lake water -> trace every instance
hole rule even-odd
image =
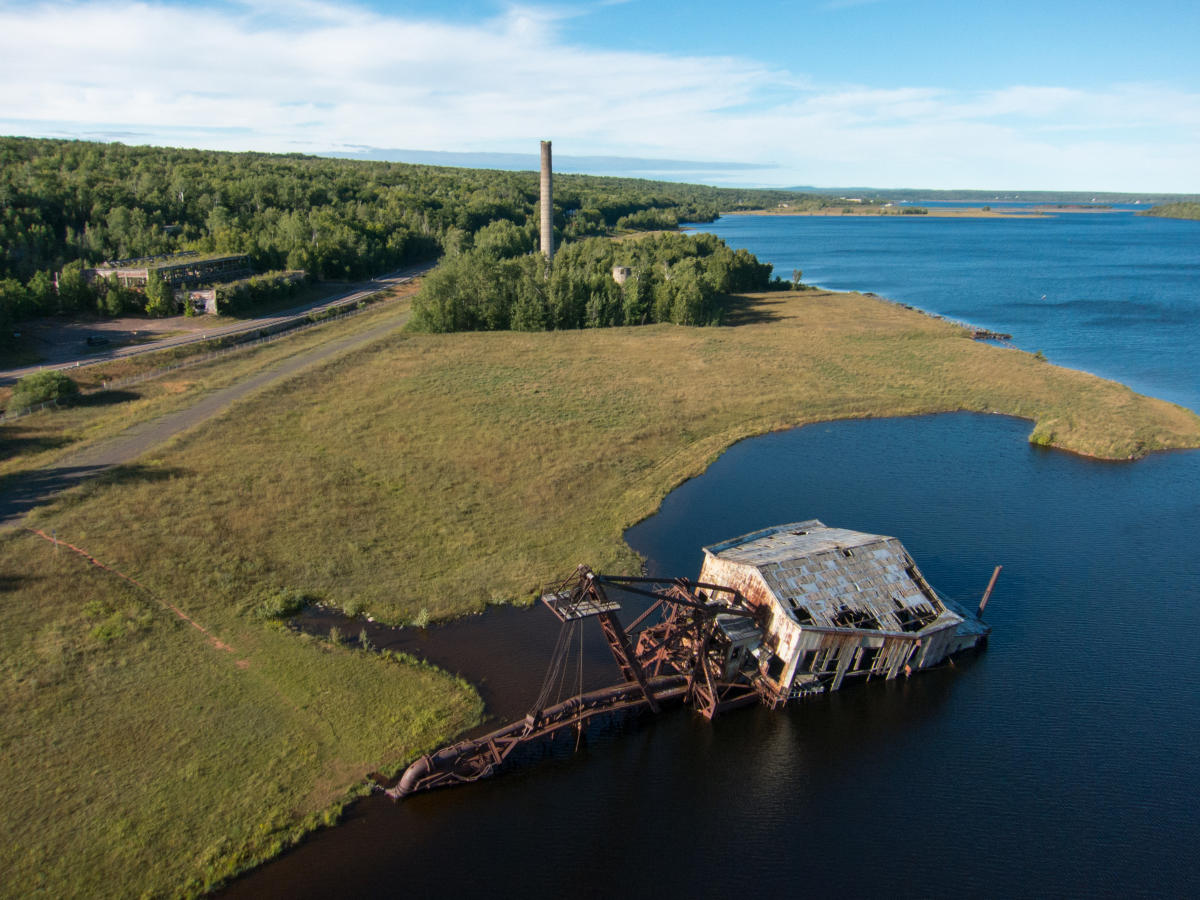
[[[776,274],[786,279],[799,267],[805,282],[832,289],[868,291],[942,315],[1013,335],[1013,342],[1024,350],[1043,351],[1052,362],[1116,379],[1142,392],[1200,410],[1200,222],[1139,216],[1128,210],[1105,213],[1068,213],[1021,219],[902,216],[854,217],[728,216],[696,229],[717,234],[734,247],[744,247],[775,266]]]
[[[1200,607],[1200,452],[1162,454],[1134,463],[1101,463],[1029,446],[1028,423],[997,416],[956,415],[824,424],[743,441],[667,498],[660,513],[627,533],[655,573],[696,575],[702,545],[768,525],[814,517],[833,525],[899,536],[939,591],[969,602],[980,596],[995,563],[1005,567],[986,615],[994,630],[987,652],[908,680],[862,684],[776,712],[749,708],[710,723],[685,711],[593,734],[579,753],[552,749],[546,759],[472,786],[419,795],[397,805],[377,796],[356,806],[345,824],[319,833],[293,852],[232,886],[234,896],[475,896],[486,891],[535,896],[717,896],[729,894],[887,896],[1197,896],[1200,878],[1191,856],[1200,839],[1195,797],[1200,778],[1200,657],[1194,646]],[[547,612],[508,609],[422,635],[397,633],[392,640],[485,682],[485,698],[505,718],[536,693],[556,627]],[[978,314],[987,302],[953,308],[902,294],[906,280],[898,275],[891,290],[879,283],[847,283],[1001,330],[1021,331],[1015,322]],[[812,255],[795,251],[807,279],[827,283]],[[593,639],[587,665],[603,679],[604,649]],[[854,226],[868,232],[876,220],[789,220]],[[1160,362],[1170,375],[1196,363],[1188,356]],[[985,255],[1010,255],[990,235]],[[1000,222],[1005,227],[1046,228],[1040,221]],[[946,220],[972,233],[980,220]],[[1126,228],[1116,217],[1089,217]]]

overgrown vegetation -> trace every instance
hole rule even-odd
[[[7,403],[9,409],[18,410],[49,402],[58,402],[76,397],[79,393],[79,386],[69,377],[60,371],[41,371],[23,377],[17,382]]]
[[[304,284],[303,273],[279,271],[272,271],[225,283],[216,287],[217,308],[219,313],[235,315],[246,312],[266,301],[272,301],[296,296]]]
[[[428,276],[414,302],[413,329],[434,332],[477,330],[533,331],[663,323],[687,325],[715,325],[723,319],[728,294],[764,290],[771,287],[772,265],[761,263],[745,249],[734,251],[715,235],[687,235],[665,233],[619,242],[596,238],[584,239],[562,246],[549,267],[541,254],[515,255],[508,244],[500,253],[487,245],[445,260]],[[625,268],[623,284],[613,274],[617,265]]]

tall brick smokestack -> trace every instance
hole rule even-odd
[[[554,252],[553,222],[552,180],[551,141],[541,141],[540,197],[541,209],[541,249],[548,261],[552,260]]]

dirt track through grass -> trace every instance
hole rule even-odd
[[[44,502],[55,494],[120,465],[129,464],[150,450],[226,411],[235,402],[255,392],[289,378],[306,369],[380,338],[402,327],[407,319],[407,307],[396,316],[366,331],[345,336],[314,347],[298,355],[272,365],[257,374],[199,398],[191,405],[153,420],[136,424],[115,436],[60,457],[52,467],[30,475],[0,493],[0,528],[16,525],[28,510]]]

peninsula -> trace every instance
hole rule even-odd
[[[1131,459],[1159,450],[1200,446],[1200,416],[1016,349],[974,342],[968,329],[874,297],[812,289],[744,293],[725,298],[722,325],[656,324],[543,331],[412,332],[404,330],[416,301],[408,294],[294,337],[171,373],[101,401],[3,423],[3,489],[53,481],[86,453],[244,383],[247,391],[147,443],[138,456],[51,499],[0,535],[0,564],[9,615],[0,644],[8,701],[0,711],[6,766],[0,864],[10,881],[58,895],[108,893],[199,894],[279,853],[313,829],[336,822],[345,804],[369,790],[368,772],[396,775],[410,761],[480,721],[483,706],[472,685],[406,656],[376,653],[353,632],[310,637],[287,628],[288,615],[316,601],[379,621],[415,626],[477,612],[489,603],[525,603],[542,581],[587,560],[600,571],[636,573],[641,562],[622,539],[624,529],[652,513],[669,491],[743,437],[826,420],[970,410],[1026,418],[1032,442],[1105,459]]]

